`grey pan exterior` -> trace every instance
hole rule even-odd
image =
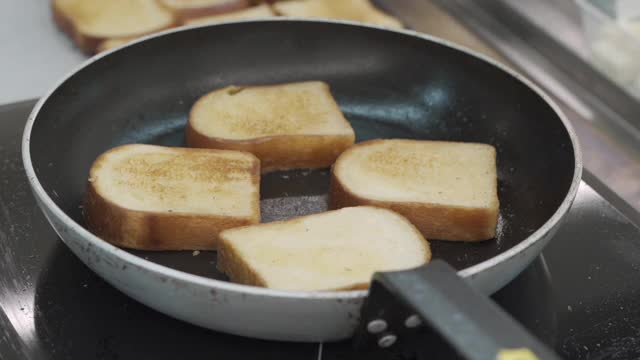
[[[33,193],[40,207],[57,233],[67,246],[90,268],[119,290],[142,303],[161,312],[187,322],[222,332],[264,339],[290,341],[331,341],[343,339],[351,335],[358,321],[359,310],[367,291],[351,291],[319,293],[279,291],[239,285],[186,273],[151,262],[111,245],[95,236],[68,216],[50,197],[36,176],[30,152],[31,131],[43,106],[56,89],[77,72],[120,48],[91,58],[54,86],[35,106],[26,125],[22,146],[24,164]],[[491,64],[519,80],[549,104],[561,120],[569,135],[575,158],[573,177],[568,193],[552,216],[540,227],[525,239],[509,249],[489,259],[459,271],[459,275],[483,293],[492,294],[514,278],[538,255],[553,236],[576,196],[582,173],[582,160],[576,136],[568,121],[555,103],[536,86],[515,72],[484,56],[437,38],[405,30],[387,30],[447,46]],[[174,29],[144,38],[125,48],[147,40],[190,29]],[[328,22],[375,29],[379,28],[341,21]],[[293,19],[289,20],[265,20],[265,22],[278,21],[319,22],[312,20]]]

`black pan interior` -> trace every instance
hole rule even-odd
[[[375,138],[401,138],[483,142],[494,145],[498,150],[499,192],[502,213],[496,240],[473,244],[432,241],[434,256],[444,259],[461,270],[505,251],[524,239],[550,218],[568,192],[574,172],[574,153],[568,133],[557,115],[547,103],[528,87],[510,75],[479,59],[446,46],[409,35],[351,25],[283,20],[279,21],[230,24],[182,31],[140,43],[102,58],[77,73],[56,90],[45,103],[36,119],[30,141],[32,160],[39,180],[58,206],[78,222],[82,223],[80,203],[90,165],[99,154],[116,145],[138,142],[179,146],[183,144],[183,130],[190,107],[199,96],[213,89],[231,84],[263,84],[316,79],[328,82],[343,111],[356,130],[358,141]],[[329,170],[299,171],[264,175],[261,188],[263,217],[268,221],[325,210]],[[159,263],[205,276],[220,277],[213,265],[215,253],[203,253],[195,257],[189,252],[133,252]]]

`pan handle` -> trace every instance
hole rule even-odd
[[[354,340],[356,349],[380,353],[380,348],[411,358],[423,358],[419,354],[424,353],[424,358],[514,360],[559,359],[554,353],[490,299],[477,291],[460,278],[452,267],[442,260],[436,260],[419,268],[405,271],[375,273],[369,294],[362,308],[360,325]]]

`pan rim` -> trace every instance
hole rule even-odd
[[[222,26],[229,24],[282,22],[327,23],[393,32],[442,45],[476,58],[497,68],[514,78],[529,88],[547,103],[560,119],[568,134],[574,152],[574,165],[572,182],[562,202],[548,220],[533,233],[511,248],[482,262],[458,271],[458,275],[463,278],[472,278],[493,267],[516,256],[535,244],[560,222],[571,206],[577,194],[581,182],[583,166],[582,155],[577,136],[571,124],[557,103],[537,85],[509,67],[483,54],[441,38],[407,29],[394,29],[352,21],[287,17],[279,17],[271,19],[226,21],[214,24],[202,24],[179,27],[144,36],[125,45],[98,54],[82,62],[53,84],[37,102],[28,117],[22,137],[22,159],[28,181],[34,194],[43,205],[66,226],[73,229],[81,237],[99,250],[119,258],[123,261],[140,269],[186,282],[230,292],[273,298],[304,299],[357,299],[366,297],[368,290],[354,290],[330,292],[292,291],[270,289],[227,282],[189,273],[152,262],[117,247],[99,238],[69,217],[53,200],[47,193],[38,179],[31,159],[30,146],[30,136],[37,117],[41,109],[55,91],[77,73],[102,58],[122,49],[153,38],[199,28]]]

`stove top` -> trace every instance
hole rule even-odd
[[[34,101],[0,107],[0,359],[181,359],[185,358],[250,359],[358,359],[349,342],[326,344],[298,344],[261,341],[222,334],[195,327],[160,314],[130,299],[101,280],[71,254],[50,228],[31,195],[22,166],[20,151],[20,139],[25,121]],[[640,231],[629,218],[638,219],[638,213],[628,212],[628,218],[613,206],[626,209],[616,196],[600,186],[596,179],[589,178],[581,186],[575,203],[560,231],[540,257],[509,285],[492,297],[534,334],[564,357],[574,359],[627,359],[640,357]]]

